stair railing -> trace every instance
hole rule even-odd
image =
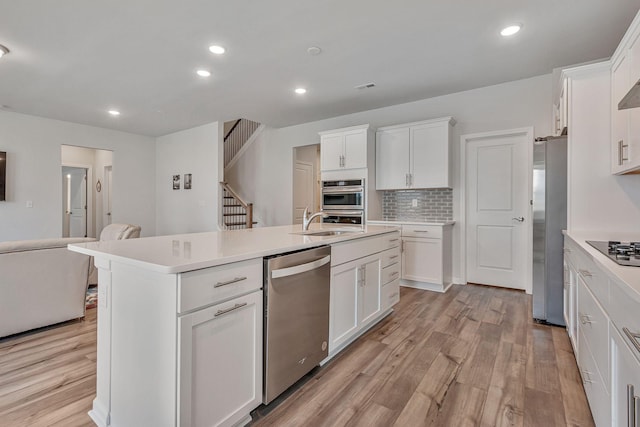
[[[224,138],[224,166],[226,167],[241,149],[251,136],[259,127],[260,123],[245,119],[238,119],[229,131]]]
[[[223,200],[222,207],[223,223],[227,229],[232,229],[253,228],[253,225],[257,223],[253,221],[253,204],[244,202],[229,186],[227,182],[219,182],[223,189]]]

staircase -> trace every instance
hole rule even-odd
[[[231,128],[224,138],[224,167],[226,168],[250,138],[256,130],[260,127],[260,123],[255,122],[247,119],[238,119]]]
[[[253,221],[253,204],[244,202],[228,185],[226,182],[220,182],[223,189],[222,221],[226,229],[232,230],[236,229],[253,228],[253,225],[258,223]]]

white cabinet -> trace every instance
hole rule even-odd
[[[611,385],[612,421],[611,425],[616,426],[636,426],[640,425],[640,362],[638,358],[640,354],[637,350],[634,356],[633,350],[626,345],[623,337],[614,329],[611,334],[611,377],[612,381]]]
[[[384,268],[396,264],[399,257],[399,246],[400,240],[397,232],[371,238],[359,239],[332,246],[332,255],[330,307],[329,358],[331,358],[388,312],[398,296],[391,296],[393,277],[388,284],[383,282],[383,277],[388,279],[393,272]],[[385,294],[382,293],[383,285],[391,284],[390,288],[385,289]]]
[[[613,174],[621,174],[635,172],[640,169],[640,108],[634,108],[622,110],[618,110],[618,104],[631,88],[640,78],[640,12],[623,38],[612,58],[611,81],[611,170]]]
[[[262,292],[258,291],[188,314],[178,319],[179,347],[179,423],[180,427],[234,425],[244,419],[251,410],[260,405],[262,398]]]
[[[376,190],[387,190],[413,188],[448,188],[452,185],[451,150],[452,128],[455,122],[450,116],[439,119],[379,128],[376,134]]]
[[[577,352],[577,288],[578,274],[576,268],[571,261],[570,257],[572,250],[565,242],[565,246],[564,251],[565,255],[564,264],[564,273],[563,310],[564,318],[567,332],[569,336],[574,352]]]
[[[367,149],[369,134],[369,125],[365,125],[347,128],[321,132],[321,171],[329,171],[347,169],[360,169],[367,168]]]
[[[451,225],[438,226],[416,225],[402,225],[402,252],[401,285],[440,292],[444,292],[452,285]]]

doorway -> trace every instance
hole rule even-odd
[[[293,185],[293,224],[301,224],[304,210],[307,206],[311,213],[320,211],[320,144],[308,145],[310,146],[294,147]]]
[[[113,188],[112,182],[113,151],[82,147],[62,145],[61,150],[62,186],[61,204],[62,220],[62,237],[98,237],[104,226],[111,223]]]
[[[62,237],[87,237],[87,179],[88,169],[79,167],[70,167],[62,166],[63,193],[63,230]]]
[[[467,282],[519,289],[531,293],[532,238],[531,215],[532,162],[533,128],[527,128],[461,136],[464,192],[462,197],[464,238],[466,277]]]

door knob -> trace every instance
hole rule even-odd
[[[524,217],[520,216],[521,217],[515,217],[511,219],[515,220],[519,222],[523,222],[524,221]]]

